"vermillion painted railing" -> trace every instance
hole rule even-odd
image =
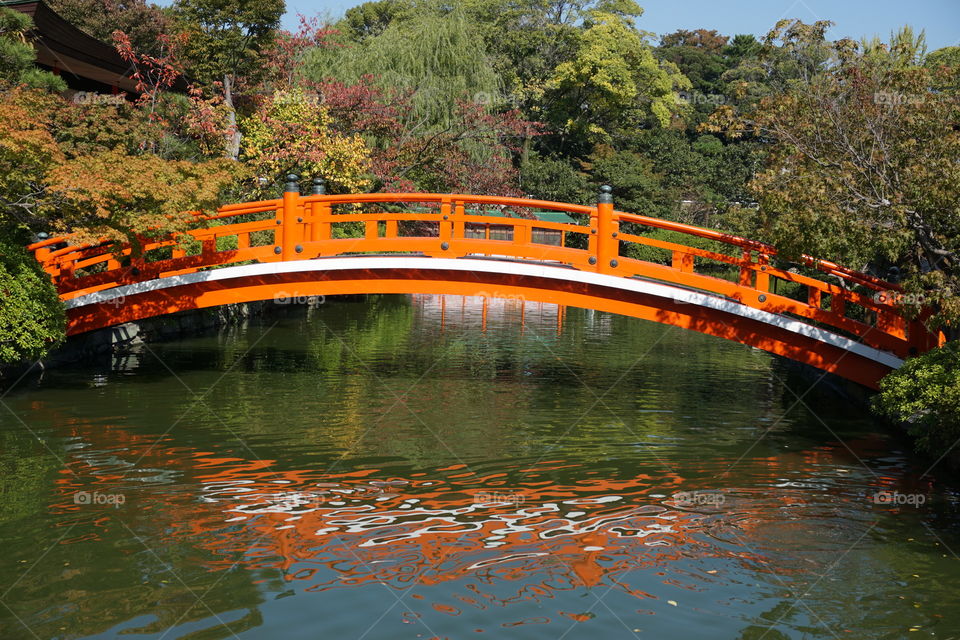
[[[314,194],[301,196],[298,177],[289,175],[286,193],[279,199],[225,206],[203,220],[208,225],[173,237],[141,240],[141,251],[108,242],[70,245],[72,236],[53,237],[30,246],[65,301],[115,287],[238,263],[306,260],[323,257],[396,253],[448,258],[493,256],[558,265],[620,277],[650,279],[720,296],[762,310],[804,320],[901,358],[927,350],[942,342],[942,335],[924,327],[925,315],[909,321],[896,303],[899,286],[830,262],[804,256],[802,261],[819,279],[772,265],[776,250],[769,245],[707,229],[614,210],[610,187],[604,187],[595,207],[511,197],[452,194],[400,193],[325,195],[321,180],[314,180]],[[714,241],[729,252],[723,253],[621,231],[622,222]],[[572,224],[505,215],[504,209],[557,211],[584,215],[589,224]],[[631,243],[654,248],[670,254],[669,265],[627,257]],[[724,265],[735,276],[728,280],[699,268],[705,264]],[[360,237],[340,237],[336,227],[351,223],[362,225]],[[776,280],[806,293],[793,297],[778,292]],[[383,205],[416,204],[419,211],[388,212]],[[472,210],[498,208],[504,215],[479,215]],[[559,236],[559,245],[544,242],[543,231]],[[491,238],[491,225],[503,231],[505,239]],[[150,254],[165,249],[170,255],[151,261]]]

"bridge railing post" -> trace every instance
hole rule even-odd
[[[754,270],[753,269],[753,257],[751,249],[744,249],[742,256],[742,260],[739,272],[738,283],[741,287],[749,288],[753,287]]]
[[[466,238],[466,224],[464,220],[465,212],[465,205],[463,201],[458,201],[454,203],[453,214],[453,224],[452,233],[454,238],[460,240]]]
[[[618,267],[619,249],[619,224],[614,218],[614,210],[612,194],[612,187],[605,185],[601,187],[596,209],[596,222],[590,226],[596,231],[595,254],[597,272],[611,272]]]
[[[136,245],[131,245],[131,250],[128,271],[123,277],[124,281],[136,282],[146,267],[146,248],[150,241],[146,236],[136,234]],[[214,251],[216,241],[214,237]]]
[[[452,198],[445,196],[441,200],[440,211],[441,215],[441,219],[439,223],[438,234],[441,242],[440,247],[443,252],[448,251],[450,247],[450,241],[453,235],[453,222],[451,218],[453,211],[453,207]]]
[[[34,250],[34,255],[35,259],[43,265],[46,266],[46,262],[52,252],[48,247],[42,247]]]
[[[283,261],[296,259],[298,254],[302,251],[302,246],[298,244],[298,230],[303,222],[299,178],[296,174],[287,174],[281,207],[277,211],[277,222],[278,226],[275,251]]]
[[[770,288],[770,274],[767,272],[769,264],[769,256],[764,253],[759,253],[757,260],[758,270],[755,274],[755,283],[754,288],[761,293],[769,292]]]

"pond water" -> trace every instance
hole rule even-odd
[[[576,309],[509,301],[484,306],[479,299],[385,296],[292,309],[200,337],[151,344],[111,362],[49,371],[9,387],[0,407],[0,638],[335,638],[339,639],[598,638],[960,638],[960,526],[956,478],[906,453],[909,445],[877,423],[863,407],[829,392],[824,383],[759,350],[663,325]]]

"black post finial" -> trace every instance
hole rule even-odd
[[[320,177],[316,177],[312,179],[312,195],[323,195],[326,193],[325,188],[325,180]]]
[[[299,185],[300,178],[298,175],[291,173],[286,176],[285,192],[293,192],[300,193],[300,183]]]
[[[608,185],[604,185],[600,187],[600,193],[598,197],[598,203],[613,203],[612,191],[612,187]]]

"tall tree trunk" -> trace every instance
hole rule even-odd
[[[228,117],[229,132],[227,134],[225,142],[225,156],[233,160],[237,160],[239,156],[241,137],[237,124],[237,119],[233,99],[233,77],[229,74],[225,74],[223,83],[224,101],[229,110]]]

